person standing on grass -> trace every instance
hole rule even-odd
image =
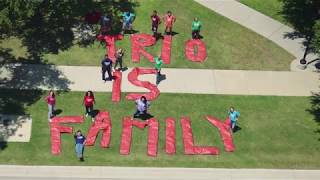
[[[107,54],[106,54],[104,59],[103,59],[101,63],[102,67],[102,80],[106,81],[104,82],[108,81],[111,81],[112,79],[112,60],[109,58]],[[106,71],[108,75],[108,78],[106,78]]]
[[[201,25],[202,27],[201,21],[198,20],[198,18],[194,18],[194,21],[192,23],[192,39],[200,39],[200,33]]]
[[[172,34],[173,24],[175,23],[176,19],[175,15],[174,17],[171,11],[168,11],[164,18],[163,18],[165,25],[165,34],[173,35]]]
[[[45,98],[48,105],[48,121],[51,122],[51,120],[54,116],[55,108],[56,101],[55,96],[55,92],[54,94],[53,90],[50,90],[48,96]]]
[[[236,125],[236,121],[237,123],[239,116],[240,118],[240,113],[233,108],[235,107],[231,107],[228,113],[231,124],[231,130],[234,132]]]
[[[94,121],[93,108],[94,103],[95,105],[95,100],[94,95],[92,91],[87,91],[85,94],[83,102],[85,107],[86,115],[85,113],[86,118],[89,114],[91,116],[92,120],[93,121]]]
[[[127,11],[123,13],[122,16],[123,17],[122,22],[123,23],[122,26],[122,33],[123,35],[126,30],[132,31],[132,24],[134,20],[135,16],[135,14],[128,11]]]
[[[114,64],[114,69],[115,71],[118,64],[120,65],[120,69],[117,70],[122,70],[123,68],[123,62],[124,50],[121,48],[119,48],[116,53],[115,55],[116,59],[115,66]]]
[[[135,112],[133,117],[136,118],[140,117],[142,115],[146,115],[147,113],[147,111],[150,105],[150,104],[149,100],[148,102],[145,96],[141,96],[140,98],[135,101],[136,107],[136,112]]]
[[[161,22],[161,20],[159,16],[158,17],[157,12],[158,11],[154,10],[152,16],[151,14],[152,27],[153,37],[157,38],[158,34],[158,27]]]
[[[82,163],[84,160],[83,154],[84,150],[85,139],[86,139],[84,135],[82,135],[81,130],[78,130],[74,136],[75,142],[75,148],[77,156]]]
[[[106,35],[107,34],[111,31],[112,31],[112,15],[107,13],[105,14],[104,15],[100,17],[100,20],[101,30],[100,30],[102,35]]]

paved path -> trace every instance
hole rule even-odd
[[[290,39],[285,36],[295,31],[293,29],[283,24],[248,7],[235,0],[194,0],[201,4],[222,15],[259,34],[274,42],[295,56],[300,60],[304,53],[304,48],[302,45],[303,39]],[[309,60],[313,60],[317,58],[317,56],[313,54],[309,54],[307,58]],[[297,60],[292,65],[291,69],[296,71]]]
[[[4,179],[8,180],[13,179],[53,179],[53,177],[59,179],[93,179],[139,180],[214,180],[224,180],[241,179],[246,180],[250,179],[265,180],[263,179],[274,180],[319,180],[320,178],[320,170],[295,170],[251,169],[224,169],[202,168],[148,168],[126,167],[107,167],[99,166],[101,167],[91,166],[20,166],[0,165],[0,179]]]
[[[290,72],[268,71],[252,71],[230,70],[212,70],[190,69],[169,69],[163,68],[162,73],[166,75],[166,80],[162,81],[159,86],[160,91],[166,93],[182,93],[205,94],[222,94],[245,95],[264,95],[287,96],[309,96],[314,92],[319,92],[319,74],[308,72]],[[21,65],[15,65],[11,64],[0,68],[0,88],[31,89],[53,89],[77,91],[83,91],[92,90],[98,92],[111,92],[112,88],[112,82],[104,83],[101,79],[100,67],[68,66]],[[133,85],[128,81],[127,76],[131,69],[129,69],[123,73],[122,92],[146,92],[147,90]],[[155,84],[155,75],[143,75],[138,79],[147,80]]]

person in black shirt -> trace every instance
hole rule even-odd
[[[106,54],[104,59],[103,59],[101,63],[102,67],[102,80],[107,81],[111,81],[112,79],[112,61],[108,56],[107,54]],[[105,75],[107,71],[108,75],[108,77],[107,79]]]

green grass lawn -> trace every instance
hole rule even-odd
[[[264,14],[268,16],[285,24],[287,24],[287,23],[281,14],[282,8],[282,4],[281,0],[238,0],[242,3]]]
[[[212,11],[191,0],[139,0],[139,6],[135,8],[137,17],[134,23],[134,29],[139,31],[139,33],[146,33],[151,34],[150,21],[150,17],[152,10],[156,9],[162,16],[167,10],[171,10],[178,19],[173,29],[178,33],[173,39],[171,64],[164,67],[185,68],[231,69],[254,70],[289,70],[290,63],[294,58],[293,56],[272,42]],[[44,54],[43,59],[48,62],[59,65],[91,65],[98,66],[105,52],[105,48],[96,43],[85,48],[74,45],[70,48],[57,54]],[[194,17],[198,17],[203,22],[203,28],[201,33],[207,46],[208,57],[205,63],[201,64],[188,61],[184,55],[184,42],[191,38],[191,23]],[[135,65],[131,61],[131,56],[129,36],[127,34],[124,40],[117,42],[117,46],[125,48],[126,52],[124,59],[126,66],[145,66],[149,67],[153,65],[145,59],[142,59],[141,63]],[[26,54],[25,49],[20,47],[19,41],[14,38],[10,40],[3,40],[0,47],[15,49],[11,52],[16,56],[22,56]],[[160,39],[154,47],[145,48],[154,55],[160,54],[162,41]],[[163,32],[163,23],[158,31]]]
[[[177,167],[212,167],[245,168],[275,168],[320,169],[320,153],[319,133],[315,132],[318,127],[313,115],[306,111],[311,106],[309,97],[274,97],[252,96],[195,95],[179,94],[161,94],[159,98],[152,103],[150,111],[160,123],[158,156],[155,158],[146,156],[147,130],[134,129],[131,154],[127,156],[119,155],[119,149],[121,133],[122,117],[132,115],[135,109],[134,103],[123,100],[118,104],[111,103],[111,93],[96,93],[97,109],[110,111],[113,126],[112,130],[111,147],[107,149],[100,148],[98,140],[96,145],[85,149],[86,162],[82,163],[78,162],[74,150],[74,141],[71,134],[62,134],[62,154],[58,156],[51,155],[50,148],[50,136],[47,119],[47,107],[42,97],[34,98],[34,103],[27,105],[20,102],[22,106],[26,108],[26,113],[31,114],[33,122],[31,143],[8,143],[6,148],[0,151],[0,164],[57,165],[94,165],[117,166],[144,166]],[[182,116],[190,116],[196,145],[215,145],[220,148],[221,154],[217,156],[192,156],[184,155],[180,127],[180,121],[177,121],[177,155],[166,155],[164,151],[165,127],[164,119],[169,116],[178,119]],[[222,143],[217,129],[204,119],[204,115],[213,115],[224,120],[228,107],[234,105],[241,113],[239,125],[242,129],[234,134],[235,152],[231,153],[224,152]],[[82,115],[84,111],[82,104],[83,93],[70,92],[57,95],[57,108],[63,110],[62,115]],[[19,104],[20,98],[24,101],[25,96],[40,95],[36,93],[8,90],[0,90],[1,94],[5,94],[0,112],[13,113],[22,113],[14,104]],[[81,129],[86,133],[91,123],[90,119],[86,119],[84,124],[74,126],[74,130]]]

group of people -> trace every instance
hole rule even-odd
[[[121,48],[120,48],[116,51],[115,56],[115,64],[113,67],[113,62],[107,53],[106,55],[105,53],[105,57],[102,59],[101,64],[102,79],[104,82],[108,81],[112,81],[113,78],[112,73],[113,70],[123,71],[123,62],[124,50]],[[108,77],[106,77],[106,72],[108,75]],[[117,68],[118,66],[119,64],[119,68]]]
[[[94,10],[89,11],[84,17],[85,22],[91,25],[94,24],[100,24],[100,32],[103,36],[109,33],[113,30],[113,21],[114,21],[111,13],[107,13],[103,14],[100,12],[94,9]],[[167,11],[165,15],[161,18],[156,10],[154,10],[150,17],[151,19],[151,30],[153,34],[154,37],[158,38],[160,34],[159,35],[158,31],[159,26],[163,20],[164,23],[164,34],[169,35],[173,35],[173,28],[175,21],[176,23],[176,18],[171,11]],[[133,23],[135,20],[136,16],[133,12],[127,11],[126,11],[121,14],[121,17],[120,22],[122,23],[122,27],[121,34],[123,34],[128,31],[132,32]],[[193,39],[197,39],[201,38],[200,33],[201,28],[202,24],[200,20],[196,17],[195,17],[191,25],[191,29],[192,33],[191,34]]]
[[[116,57],[114,66],[113,67],[113,62],[111,58],[110,58],[108,54],[105,54],[105,56],[102,60],[101,62],[101,66],[102,80],[105,82],[114,80],[112,74],[113,70],[118,71],[123,71],[123,62],[124,50],[121,48],[119,48],[116,52],[115,57]],[[155,68],[157,72],[156,77],[157,81],[156,83],[158,86],[158,80],[161,75],[161,68],[163,64],[163,59],[162,61],[161,56],[157,56],[153,58],[155,63],[154,68]],[[116,68],[118,67],[118,64],[120,68]]]

